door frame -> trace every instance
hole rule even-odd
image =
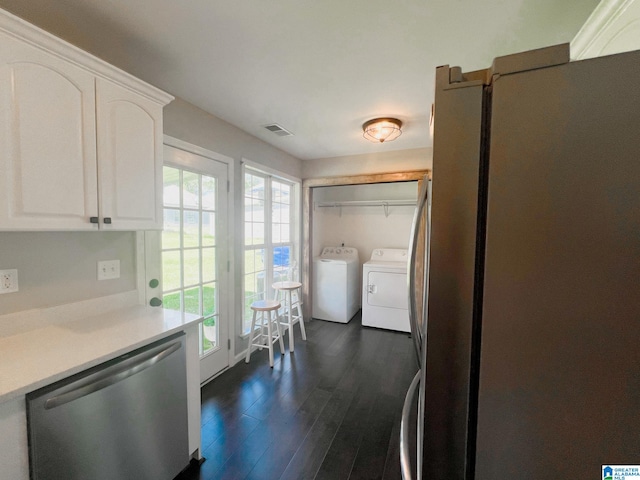
[[[234,162],[233,158],[226,156],[170,136],[163,135],[163,146],[169,146],[227,165],[227,190],[226,229],[224,240],[226,253],[220,264],[227,262],[226,285],[229,294],[219,298],[223,302],[227,313],[228,331],[227,367],[211,377],[200,381],[202,386],[235,364],[235,358],[233,354],[235,347],[235,338],[233,334],[235,313],[235,293],[234,289],[235,281],[234,269],[232,263],[234,258],[234,246],[232,241],[234,210]],[[137,283],[140,303],[149,305],[151,298],[162,296],[161,286],[152,288],[149,283],[150,279],[162,279],[161,244],[161,231],[147,231],[145,232],[137,232],[137,247],[136,256],[138,276]],[[188,164],[181,167],[189,169]]]

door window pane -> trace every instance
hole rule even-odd
[[[180,215],[180,210],[176,209],[171,209],[165,208],[163,213],[164,221],[164,228],[162,234],[162,241],[163,249],[180,248],[180,230],[181,224]]]
[[[163,283],[163,287],[165,291],[175,290],[181,287],[181,277],[180,279],[181,268],[180,251],[164,251],[162,255]]]
[[[202,176],[202,210],[215,210],[216,188],[216,179],[212,177],[206,176]]]
[[[202,282],[208,282],[216,280],[216,251],[215,247],[202,249]]]
[[[191,313],[201,315],[200,300],[200,286],[188,289],[184,291],[184,311],[187,313]]]
[[[216,246],[216,209],[217,178],[171,167],[164,167],[164,229],[162,234],[163,304],[166,308],[205,316],[201,329],[201,353],[206,353],[218,347],[217,339],[219,326],[216,320],[218,313],[216,274],[217,265]]]
[[[183,171],[183,208],[198,208],[200,204],[200,189],[199,182],[201,176],[193,172]]]
[[[163,308],[171,310],[182,311],[182,304],[181,299],[182,291],[177,291],[179,292],[175,292],[163,295]]]
[[[217,301],[216,294],[216,283],[203,284],[203,311],[202,313],[205,317],[213,315],[216,311],[216,305]]]
[[[208,246],[214,246],[216,243],[215,235],[216,231],[215,230],[216,214],[212,212],[202,212],[202,217],[201,234],[202,236],[201,245],[205,247]]]
[[[163,167],[163,204],[168,207],[180,207],[180,170],[169,167]]]
[[[200,246],[200,215],[198,211],[188,210],[183,210],[183,247],[187,248]]]
[[[200,283],[200,249],[194,249],[192,250],[184,250],[183,254],[184,260],[184,285],[187,286],[194,285]]]
[[[201,327],[203,336],[203,347],[204,351],[208,351],[214,349],[218,344],[218,331],[219,327],[216,317],[212,317],[204,320]]]

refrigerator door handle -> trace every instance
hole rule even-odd
[[[432,185],[429,180],[427,187],[425,238],[423,278],[422,315],[418,328],[422,335],[422,344],[419,375],[420,374],[418,402],[418,411],[416,431],[416,447],[417,453],[416,465],[417,479],[421,479],[423,474],[424,425],[426,398],[428,335],[428,306],[429,284],[430,255],[431,239],[431,217]]]
[[[431,214],[430,209],[432,192],[430,179],[425,175],[420,191],[411,231],[408,266],[408,282],[409,316],[415,350],[420,368],[410,387],[404,404],[401,428],[401,463],[403,478],[407,480],[412,478],[408,451],[409,439],[408,424],[412,401],[419,385],[416,432],[416,479],[422,479],[423,461],[423,442],[426,375],[428,305],[428,275],[430,259],[430,236]],[[423,257],[423,274],[422,315],[418,319],[416,287],[416,273],[417,247],[420,234],[420,228],[425,211],[426,207],[425,242]]]
[[[416,374],[408,390],[404,401],[401,418],[400,437],[400,458],[402,478],[405,480],[413,480],[412,473],[410,455],[410,436],[409,427],[410,417],[416,390],[421,379],[421,369]],[[421,477],[417,476],[418,480]]]
[[[412,224],[410,238],[407,270],[408,284],[408,305],[409,321],[416,354],[418,363],[420,365],[422,354],[423,334],[422,327],[419,323],[417,312],[417,304],[415,292],[416,280],[416,273],[415,269],[417,253],[417,245],[420,233],[420,225],[424,210],[428,202],[430,186],[430,182],[426,174],[423,179]]]

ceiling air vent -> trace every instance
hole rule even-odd
[[[264,128],[277,135],[282,137],[287,136],[292,136],[293,134],[279,125],[274,123],[274,124],[265,125]]]

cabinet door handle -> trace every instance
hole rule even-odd
[[[106,217],[103,219],[103,223],[106,224],[111,224],[112,222],[111,217]]]
[[[94,216],[93,216],[91,217],[90,218],[90,223],[95,224],[99,223],[99,218]]]

